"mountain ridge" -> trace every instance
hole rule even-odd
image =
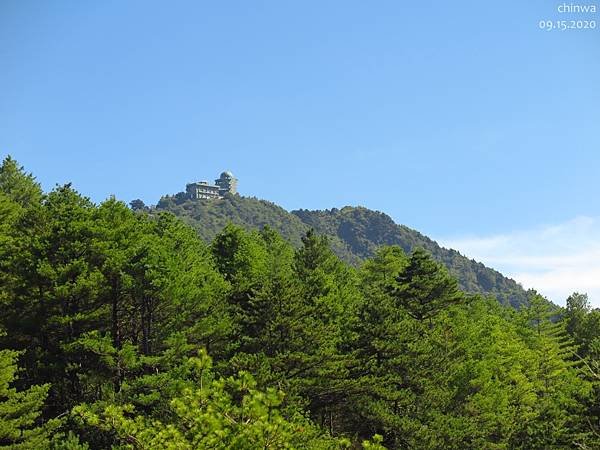
[[[445,265],[453,276],[458,279],[461,289],[467,292],[495,296],[501,304],[517,308],[528,303],[528,292],[514,280],[507,277],[498,271],[463,255],[459,251],[442,247],[434,240],[416,230],[397,223],[387,214],[360,206],[348,206],[323,210],[311,210],[301,209],[288,211],[271,201],[229,194],[220,199],[193,200],[179,196],[163,196],[155,207],[155,212],[168,211],[179,217],[194,228],[205,241],[210,241],[227,223],[233,223],[248,229],[259,229],[265,226],[273,228],[294,245],[298,246],[303,235],[311,228],[328,237],[333,251],[342,259],[356,267],[365,259],[373,255],[377,248],[384,245],[399,245],[407,254],[420,246],[432,254],[436,260]]]

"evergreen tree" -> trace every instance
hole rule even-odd
[[[16,378],[18,353],[10,350],[0,350],[0,448],[17,450],[22,449],[27,450],[48,448],[50,444],[50,434],[58,427],[58,422],[54,420],[43,424],[40,420],[41,413],[48,390],[49,385],[34,386],[22,391],[17,391],[12,385]]]
[[[0,167],[0,191],[21,206],[26,207],[40,203],[43,194],[40,186],[32,175],[25,172],[23,167],[18,164],[11,156],[7,156],[3,161]]]
[[[457,281],[449,275],[445,268],[438,263],[425,251],[417,248],[410,257],[407,265],[396,278],[397,284],[392,290],[391,294],[410,316],[419,321],[432,318],[441,310],[450,305],[460,302],[463,296],[459,290]]]
[[[170,402],[171,413],[160,420],[150,420],[144,415],[135,415],[136,411],[131,405],[118,406],[110,405],[98,414],[84,406],[76,408],[74,412],[84,423],[102,430],[116,432],[117,439],[121,444],[120,448],[139,449],[190,449],[204,448],[227,449],[285,448],[328,449],[347,447],[348,441],[332,439],[316,428],[298,412],[291,421],[283,417],[278,408],[282,401],[283,393],[274,389],[259,390],[252,376],[246,372],[234,377],[213,379],[210,358],[202,351],[198,357],[188,359],[185,364],[195,371],[197,380],[194,386],[181,388]]]

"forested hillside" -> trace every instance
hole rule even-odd
[[[321,211],[300,210],[291,212],[317,232],[337,237],[347,245],[353,255],[363,259],[373,256],[379,247],[389,245],[398,245],[408,254],[416,248],[424,248],[438,261],[444,264],[453,276],[457,277],[461,289],[473,293],[492,294],[503,304],[517,307],[526,304],[528,295],[515,281],[504,276],[500,273],[462,255],[457,250],[442,248],[434,241],[418,232],[403,225],[398,225],[386,214],[361,207],[344,207],[346,208]]]
[[[373,256],[378,248],[384,245],[398,245],[407,253],[416,248],[426,249],[438,261],[444,264],[458,280],[461,288],[467,292],[493,295],[503,304],[518,307],[527,303],[528,294],[520,285],[500,273],[462,255],[457,251],[440,247],[436,242],[418,232],[403,225],[397,225],[388,215],[360,207],[350,207],[321,211],[298,210],[290,213],[273,203],[253,198],[232,195],[220,200],[190,200],[182,196],[164,196],[156,206],[156,211],[170,211],[195,228],[203,239],[208,242],[221,231],[227,223],[233,223],[248,229],[261,229],[265,224],[273,228],[294,245],[298,247],[302,235],[312,228],[319,234],[327,235],[331,247],[338,256],[350,264],[357,266],[365,259]]]
[[[47,193],[10,157],[0,166],[0,448],[69,450],[124,449],[385,449],[600,449],[600,311],[591,309],[585,294],[572,294],[565,309],[550,311],[548,302],[536,294],[522,309],[506,308],[493,299],[462,293],[454,277],[424,249],[407,252],[399,246],[381,246],[357,268],[344,262],[333,253],[326,238],[308,230],[295,248],[271,228],[249,231],[230,223],[206,243],[197,232],[170,213],[134,211],[113,197],[97,205],[66,184]]]

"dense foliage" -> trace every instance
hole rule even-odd
[[[148,212],[141,204],[135,211],[113,198],[97,206],[65,184],[47,193],[9,157],[0,170],[0,449],[141,449],[254,448],[332,449],[336,448],[497,449],[600,448],[600,311],[591,309],[586,295],[573,293],[563,310],[551,310],[546,300],[535,294],[521,310],[503,307],[495,299],[464,293],[455,278],[425,249],[406,250],[398,246],[382,246],[358,268],[343,262],[332,250],[327,237],[308,229],[295,247],[269,226],[253,231],[229,223],[206,244],[193,229],[169,213]]]
[[[372,257],[380,246],[397,245],[408,253],[420,248],[427,250],[437,261],[443,264],[458,281],[461,288],[466,292],[473,293],[490,294],[497,298],[502,304],[517,307],[527,304],[529,295],[520,285],[500,273],[462,255],[455,250],[440,247],[437,243],[417,231],[396,223],[386,214],[361,207],[343,207],[345,208],[320,211],[299,210],[291,212],[319,233],[335,236],[346,243],[352,254],[362,260]]]
[[[229,223],[237,224],[248,230],[259,230],[266,226],[273,228],[296,247],[300,246],[301,238],[310,228],[328,237],[330,246],[336,255],[356,268],[366,259],[372,257],[381,246],[398,245],[408,254],[418,248],[426,249],[437,261],[442,263],[458,281],[462,290],[471,293],[491,294],[503,304],[517,307],[527,304],[529,294],[513,280],[505,277],[500,273],[462,255],[457,251],[440,247],[437,243],[418,232],[403,225],[398,225],[387,215],[361,207],[350,207],[321,211],[296,210],[290,213],[270,202],[231,194],[222,200],[190,200],[180,193],[176,196],[166,196],[160,200],[155,210],[171,212],[196,229],[205,242],[209,242]],[[133,206],[139,209],[145,208],[136,200]]]

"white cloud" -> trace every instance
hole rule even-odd
[[[517,231],[499,235],[466,237],[440,240],[440,244],[446,247],[453,248],[470,257],[496,269],[519,282],[526,288],[533,288],[558,304],[564,305],[566,297],[575,291],[588,293],[591,303],[596,307],[600,307],[600,218],[595,218],[582,216],[561,224],[538,227],[534,229]]]

